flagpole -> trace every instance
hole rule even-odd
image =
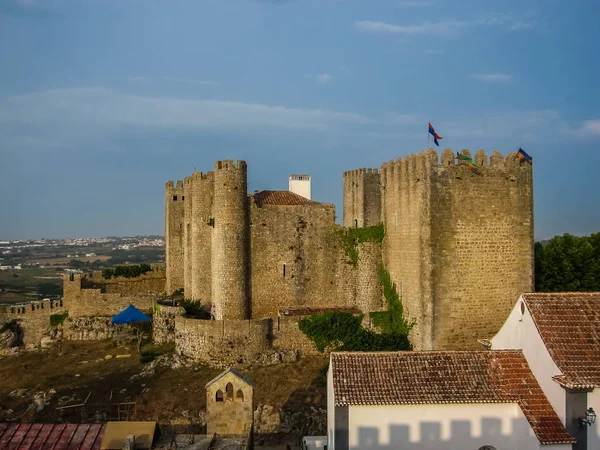
[[[429,127],[428,125],[427,137],[428,137],[426,150],[430,149],[429,148],[430,138]]]

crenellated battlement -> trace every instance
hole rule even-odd
[[[441,160],[435,149],[431,148],[418,154],[407,155],[403,157],[383,163],[380,172],[389,175],[390,171],[402,173],[415,170],[419,171],[428,166],[435,166],[445,168],[456,168],[467,165],[467,161],[457,160],[455,152],[449,148],[444,149],[441,154]],[[482,173],[486,173],[488,169],[502,169],[506,171],[518,170],[522,168],[531,170],[532,164],[527,161],[520,159],[514,151],[507,154],[506,159],[499,151],[494,151],[489,158],[487,154],[483,149],[476,150],[474,158],[470,150],[466,149],[462,149],[459,153],[465,155],[474,159],[476,165],[478,165]]]
[[[183,189],[184,185],[183,181],[179,180],[176,181],[170,180],[166,182],[165,187],[167,191],[177,190],[179,189]]]
[[[379,169],[377,168],[359,168],[361,169],[356,169],[348,171],[345,171],[343,174],[344,178],[348,177],[359,176],[366,175],[364,174],[371,175],[369,174],[378,175],[379,173]]]
[[[238,160],[236,164],[233,160],[220,160],[215,162],[214,169],[217,170],[246,170],[247,166],[246,161]]]
[[[192,178],[194,181],[199,180],[207,180],[214,181],[214,172],[210,171],[205,173],[201,172],[195,172],[192,174]]]

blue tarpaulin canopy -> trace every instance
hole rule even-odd
[[[141,311],[131,304],[127,308],[118,314],[112,317],[112,324],[128,324],[145,321],[150,321],[150,318],[141,312]]]

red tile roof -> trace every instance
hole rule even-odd
[[[0,449],[38,450],[45,449],[52,449],[61,450],[65,449],[84,450],[99,450],[106,425],[92,424],[34,424],[0,423]]]
[[[536,381],[521,351],[509,350],[505,351],[464,351],[332,353],[330,368],[333,372],[334,402],[336,406],[351,405],[388,405],[474,403],[518,403],[541,444],[576,442],[573,438],[569,435]]]
[[[562,374],[554,377],[557,382],[569,388],[600,388],[600,293],[575,293],[531,293],[523,294],[523,298],[541,337],[550,355],[560,370]]]
[[[266,190],[251,194],[255,204],[259,207],[266,204],[271,205],[307,205],[311,204],[315,205],[319,203],[296,194],[289,191],[270,191]]]

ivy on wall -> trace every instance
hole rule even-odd
[[[299,328],[315,345],[319,351],[323,352],[326,348],[342,351],[388,351],[411,350],[413,345],[409,342],[408,334],[415,324],[415,320],[408,320],[404,315],[404,309],[395,284],[391,279],[389,272],[381,264],[380,269],[380,279],[387,305],[387,311],[370,313],[372,323],[381,330],[381,334],[362,328],[363,315],[356,315],[346,312],[329,312],[308,317],[299,321]]]
[[[63,313],[55,314],[51,314],[50,317],[50,326],[57,326],[61,325],[68,316],[68,310]]]
[[[374,325],[378,327],[383,333],[402,334],[407,335],[414,326],[416,322],[413,320],[408,320],[404,315],[404,310],[401,299],[398,293],[396,283],[393,282],[389,273],[382,264],[380,267],[380,279],[383,290],[384,297],[387,304],[387,311],[377,312],[371,312],[370,317]]]
[[[112,270],[112,268],[104,269],[102,272],[102,277],[106,279],[110,279],[114,277],[134,278],[142,275],[148,272],[152,272],[152,267],[148,264],[140,264],[138,265],[134,265],[118,266]]]
[[[348,259],[349,263],[356,265],[359,257],[358,244],[366,242],[375,242],[381,245],[385,234],[383,223],[378,225],[361,228],[343,228],[337,232],[340,239],[341,245]]]
[[[318,350],[322,352],[327,348],[332,350],[347,351],[383,351],[408,350],[413,349],[407,335],[387,333],[378,334],[363,328],[361,324],[363,315],[356,316],[346,312],[328,312],[322,314],[314,315],[300,320],[299,327],[304,334],[313,341]]]

